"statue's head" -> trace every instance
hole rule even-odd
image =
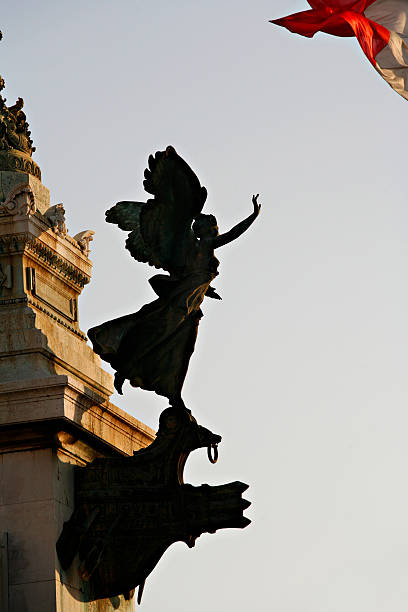
[[[0,76],[0,91],[2,91],[5,87],[5,81],[1,75]]]
[[[217,221],[214,215],[199,214],[196,218],[192,226],[193,231],[197,238],[213,238],[219,235],[219,231]]]

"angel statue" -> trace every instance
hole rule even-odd
[[[221,300],[211,283],[218,274],[219,261],[214,255],[214,250],[236,239],[248,229],[260,212],[257,194],[252,198],[253,212],[229,231],[220,235],[215,216],[201,213],[208,193],[187,163],[170,147],[149,157],[143,188],[154,197],[144,202],[121,201],[106,212],[106,222],[117,224],[120,229],[130,231],[125,246],[136,260],[163,269],[170,274],[156,274],[149,281],[158,298],[135,313],[106,322],[89,330],[88,334],[95,351],[115,369],[115,388],[121,395],[123,382],[128,379],[132,386],[152,391],[168,398],[173,407],[185,407],[181,393],[190,358],[193,353],[200,319],[203,315],[200,307],[205,296]]]

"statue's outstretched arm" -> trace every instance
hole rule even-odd
[[[254,212],[245,219],[236,225],[229,231],[216,237],[214,240],[214,249],[224,245],[229,243],[236,239],[244,233],[252,224],[259,214],[261,206],[257,201],[259,194],[252,196],[252,201],[254,208]]]

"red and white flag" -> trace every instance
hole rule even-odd
[[[396,92],[408,100],[408,0],[307,0],[312,9],[304,11],[279,19],[271,20],[272,23],[285,27],[292,32],[308,37],[313,37],[316,32],[320,31],[341,37],[355,36],[366,56],[380,74]]]

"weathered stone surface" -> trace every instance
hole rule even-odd
[[[34,612],[45,611],[53,612],[57,609],[52,587],[54,581],[42,582],[16,585],[9,586],[9,612]]]
[[[106,398],[113,392],[112,377],[100,368],[100,359],[86,343],[86,335],[80,330],[78,318],[78,296],[90,279],[92,265],[85,253],[84,247],[61,229],[62,220],[53,222],[55,213],[47,217],[38,212],[37,199],[28,187],[15,188],[4,205],[0,205],[0,381],[2,382],[65,374],[74,374]],[[33,208],[27,204],[34,202]]]

